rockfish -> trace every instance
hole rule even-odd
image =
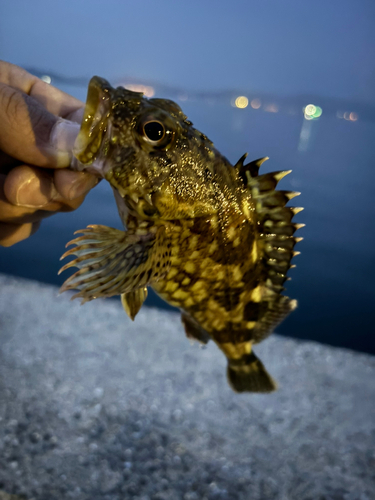
[[[82,126],[73,150],[79,169],[94,173],[107,180],[112,186],[120,215],[125,227],[124,231],[94,224],[78,232],[84,234],[68,243],[75,246],[62,256],[75,255],[75,259],[64,266],[61,271],[74,266],[79,270],[64,283],[62,290],[78,289],[83,301],[120,294],[125,311],[133,320],[147,296],[149,286],[168,303],[180,309],[187,336],[206,344],[211,338],[228,358],[227,374],[230,385],[237,392],[269,392],[276,389],[276,383],[253,351],[253,345],[268,337],[278,324],[297,306],[297,302],[282,294],[293,256],[295,243],[301,239],[294,236],[295,231],[304,225],[292,223],[292,217],[302,209],[285,206],[287,202],[300,193],[275,190],[277,183],[291,171],[282,171],[258,175],[259,168],[268,157],[245,164],[246,154],[234,166],[214,148],[213,143],[193,126],[176,103],[165,99],[146,99],[143,94],[120,87],[114,88],[104,79],[94,76],[90,82]]]

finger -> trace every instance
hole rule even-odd
[[[79,124],[82,122],[84,114],[84,105],[82,102],[82,107],[73,111],[74,112],[69,113],[65,118],[70,121],[75,122]]]
[[[0,223],[0,246],[9,247],[21,241],[26,239],[32,235],[38,228],[40,224],[39,223],[31,224],[33,223],[23,224],[14,224]]]
[[[4,195],[3,186],[4,181],[2,177],[5,177],[1,175],[0,182],[0,223],[15,224],[20,225],[22,224],[39,222],[43,219],[53,215],[53,212],[44,210],[39,210],[34,208],[22,207],[15,206],[8,201]]]
[[[53,176],[51,171],[34,168],[26,165],[22,165],[11,170],[5,179],[3,188],[5,197],[11,205],[20,208],[29,208],[34,211],[39,208],[43,208],[51,202],[58,193],[55,189],[53,183]]]
[[[59,194],[66,200],[73,200],[87,194],[98,182],[98,178],[86,172],[76,172],[69,169],[59,169],[54,171],[54,184]]]
[[[55,211],[66,212],[72,211],[79,207],[86,196],[80,196],[73,200],[60,199],[60,201],[52,201],[48,203],[41,209],[34,207],[16,206],[10,202],[5,195],[4,190],[5,182],[7,178],[5,175],[0,175],[0,219],[1,223],[14,224],[21,225],[19,224],[34,223],[39,222],[44,219],[51,216]]]
[[[13,206],[19,207],[20,209],[29,208],[35,211],[39,209],[46,211],[68,211],[76,209],[83,201],[86,193],[91,189],[96,181],[95,177],[91,176],[74,175],[82,173],[65,170],[73,175],[60,174],[56,176],[58,183],[56,188],[53,174],[61,171],[51,171],[35,168],[27,165],[23,165],[13,169],[6,177],[4,183],[4,194],[8,202]],[[65,193],[74,199],[65,198]],[[57,190],[60,189],[61,193]]]
[[[40,103],[51,113],[58,116],[65,117],[77,109],[83,106],[82,102],[75,98],[48,84],[19,67],[4,61],[0,61],[0,82],[31,96]]]
[[[17,224],[33,222],[41,218],[36,219],[31,218],[35,215],[35,209],[24,207],[19,207],[15,206],[9,202],[5,195],[4,191],[4,187],[6,176],[4,175],[0,175],[0,221],[10,223],[17,223]]]
[[[23,224],[39,222],[39,221],[52,215],[53,213],[49,211],[42,210],[38,210],[34,208],[22,207],[16,206],[9,202],[5,195],[4,191],[4,187],[6,176],[4,175],[0,175],[0,219],[1,223],[15,224],[19,225]]]
[[[79,125],[56,117],[45,109],[34,99],[0,82],[0,149],[8,155],[24,162],[38,166],[54,168],[69,166],[72,156],[71,152],[74,142],[79,130]]]

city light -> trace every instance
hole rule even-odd
[[[259,109],[261,107],[261,103],[260,99],[253,99],[250,104],[253,109]]]
[[[347,112],[338,111],[336,114],[337,118],[341,119],[345,119],[347,121],[357,121],[359,117],[358,118],[358,114],[354,112],[350,112],[346,111]]]
[[[276,104],[272,103],[271,104],[267,104],[264,108],[264,111],[273,113],[277,113],[279,110],[278,106]]]
[[[247,107],[249,102],[247,97],[244,96],[240,96],[235,99],[235,106],[238,108],[242,109]]]
[[[312,105],[314,104],[309,104],[303,109],[304,113],[304,118],[307,120],[311,120],[319,118],[322,114],[322,108],[318,106]]]
[[[137,92],[143,93],[146,97],[150,98],[154,96],[155,95],[155,91],[153,87],[140,84],[127,84],[123,86],[125,87],[125,88],[132,91]]]
[[[316,111],[313,116],[315,118],[319,118],[322,114],[322,108],[318,106],[316,107]]]
[[[264,102],[263,98],[249,98],[243,95],[232,95],[229,102],[233,108],[244,109],[250,105],[252,109],[256,110],[260,109],[265,112],[274,113],[280,112],[284,114],[295,115],[300,113],[301,104],[290,104],[283,101],[279,102]],[[204,93],[204,98],[199,93],[193,92],[188,92],[182,89],[177,89],[175,99],[182,102],[187,101],[204,100],[206,105],[214,105],[224,98],[213,93],[211,98]],[[149,99],[155,95],[155,90],[153,86],[136,83],[130,83],[125,77],[121,85],[130,90],[141,93]],[[332,115],[349,122],[357,122],[360,118],[357,112],[343,109],[334,110],[327,105],[325,113],[329,116]],[[301,108],[306,122],[310,122],[319,119],[322,115],[323,111],[321,107],[311,103]],[[53,79],[55,83],[61,81],[60,75],[55,75],[41,74],[40,79],[47,84],[51,84]],[[75,78],[73,84],[76,85],[84,85],[79,82],[85,80],[83,77],[79,79]],[[309,132],[307,129],[303,131],[301,138],[303,142]],[[68,79],[64,77],[63,83]],[[229,98],[225,96],[225,101]],[[40,70],[39,74],[43,73]]]

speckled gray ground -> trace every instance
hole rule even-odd
[[[177,314],[144,308],[134,323],[127,319],[118,301],[95,301],[82,306],[69,300],[69,293],[58,297],[56,288],[0,275],[0,491],[37,500],[73,499],[86,500],[180,500],[242,499],[247,500],[369,500],[375,497],[375,358],[352,352],[273,336],[257,348],[257,352],[281,386],[278,392],[269,396],[235,395],[225,383],[225,359],[213,344],[203,350],[186,339]],[[0,500],[12,498],[0,493]]]

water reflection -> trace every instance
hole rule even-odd
[[[261,167],[263,171],[294,169],[293,173],[281,182],[280,189],[302,191],[299,203],[306,209],[296,217],[296,222],[306,223],[306,228],[300,230],[305,240],[297,246],[301,255],[294,260],[298,267],[291,272],[292,281],[287,283],[287,294],[299,301],[299,307],[277,330],[283,334],[301,338],[307,338],[375,353],[373,298],[373,285],[375,281],[373,221],[375,217],[375,205],[373,201],[373,187],[375,180],[373,137],[375,132],[375,112],[372,106],[355,103],[341,103],[336,100],[276,97],[228,92],[210,94],[150,85],[158,97],[167,97],[181,101],[183,110],[199,129],[203,131],[234,164],[247,150],[250,159],[269,156],[271,160]],[[61,284],[65,277],[57,277],[60,256],[66,242],[70,240],[74,231],[93,223],[121,227],[111,190],[102,182],[88,197],[86,203],[74,213],[57,215],[45,221],[39,233],[29,240],[9,249],[0,249],[0,271]],[[240,110],[231,106],[231,99],[241,97],[247,98],[247,107]],[[148,303],[152,305],[165,305],[152,294]],[[278,112],[265,112],[268,106],[274,106]],[[80,97],[84,99],[85,89],[82,88]],[[325,111],[319,115],[319,107]],[[315,119],[306,119],[306,114]]]

